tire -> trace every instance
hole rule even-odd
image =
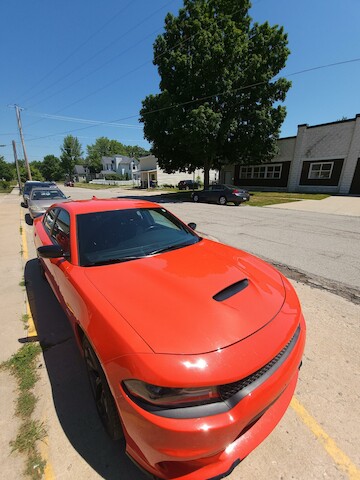
[[[41,262],[40,258],[38,258],[38,262],[41,278],[44,280],[46,280],[46,277],[44,268]]]
[[[220,196],[218,202],[221,205],[226,205],[227,201],[226,197],[224,196]]]
[[[193,201],[197,203],[200,201],[199,196],[200,195],[194,194],[193,197]]]
[[[98,359],[95,353],[86,337],[85,336],[82,343],[84,354],[84,358],[89,380],[98,413],[106,431],[113,440],[117,440],[123,437],[123,432],[119,416],[115,402],[107,382],[105,375]]]

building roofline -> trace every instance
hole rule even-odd
[[[345,123],[352,122],[356,121],[356,118],[360,117],[360,114],[355,114],[357,115],[353,118],[341,120],[330,122],[328,122],[320,124],[308,126],[309,125],[305,124],[298,125],[298,127],[305,126],[307,126],[307,128],[314,128],[324,126],[332,125],[341,123]]]

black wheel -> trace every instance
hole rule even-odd
[[[220,196],[218,201],[220,205],[226,205],[227,201],[227,200],[225,196]]]
[[[83,338],[83,345],[84,357],[89,379],[92,392],[94,397],[97,410],[103,424],[108,434],[113,440],[117,440],[123,437],[123,432],[115,402],[107,382],[106,378],[99,361],[95,353],[86,337]]]
[[[46,280],[46,277],[44,267],[42,263],[42,262],[39,257],[37,257],[38,263],[40,274],[42,278],[42,279]]]
[[[199,196],[196,194],[194,194],[193,197],[193,201],[195,202],[199,202]]]

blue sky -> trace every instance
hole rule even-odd
[[[23,107],[22,121],[29,160],[41,160],[48,154],[58,155],[66,131],[78,137],[84,150],[100,136],[106,136],[130,145],[150,146],[143,137],[142,128],[136,117],[145,96],[158,91],[159,79],[156,68],[152,63],[154,38],[163,31],[164,17],[168,11],[176,14],[182,5],[181,0],[25,0],[2,0],[0,8],[2,23],[0,33],[1,72],[0,105],[0,144],[5,145],[0,151],[7,161],[13,161],[11,141],[16,140],[19,158],[23,159],[14,109],[7,106],[15,103]],[[359,24],[360,16],[360,1],[356,0],[254,0],[250,13],[254,21],[282,25],[288,34],[291,53],[282,75],[286,76],[306,69],[360,58]],[[298,124],[306,123],[312,125],[339,120],[343,117],[354,118],[360,111],[360,61],[289,76],[293,84],[284,103],[287,109],[287,115],[280,136],[296,135]],[[105,122],[93,126],[83,121]],[[106,125],[114,120],[118,125]]]

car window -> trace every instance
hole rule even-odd
[[[115,210],[77,215],[77,225],[78,247],[80,264],[85,266],[98,265],[132,260],[183,247],[188,246],[201,240],[194,232],[163,208],[156,208],[141,209]]]
[[[53,227],[57,211],[57,209],[52,209],[48,211],[44,216],[43,222],[45,230],[47,231],[50,236],[52,230],[52,226]]]
[[[47,189],[45,190],[33,189],[31,193],[31,200],[48,200],[60,198],[66,198],[66,196],[60,190],[56,189]]]
[[[59,213],[55,221],[51,236],[54,241],[60,246],[65,253],[70,253],[70,217],[68,212],[63,209],[59,209]]]

